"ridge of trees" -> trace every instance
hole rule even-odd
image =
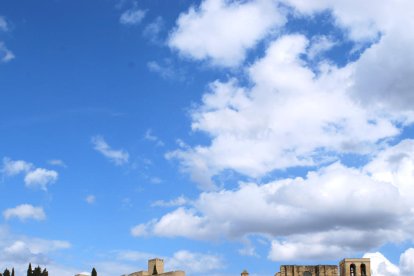
[[[27,271],[27,276],[49,276],[47,271],[45,267],[43,270],[40,266],[38,266],[33,269],[31,264],[30,262]],[[6,268],[2,274],[0,271],[0,276],[15,276],[15,272],[13,267],[11,272]],[[98,275],[96,270],[97,269],[93,268],[91,274],[91,276],[96,276]]]

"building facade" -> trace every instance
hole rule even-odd
[[[339,276],[371,276],[370,259],[368,258],[347,258],[340,261],[339,267],[335,265],[317,265],[313,266],[297,265],[280,265],[280,272],[275,273],[275,276]]]
[[[185,272],[183,271],[176,271],[164,272],[164,263],[163,259],[156,258],[148,261],[148,270],[146,271],[140,271],[125,275],[123,276],[148,276],[152,275],[167,276],[185,276]]]

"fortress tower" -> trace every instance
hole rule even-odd
[[[148,261],[148,273],[151,275],[161,274],[164,273],[164,260],[162,259],[156,258]]]
[[[340,276],[371,276],[370,259],[368,258],[344,258],[340,263]]]

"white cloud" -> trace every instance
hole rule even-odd
[[[8,23],[7,22],[5,18],[6,17],[0,16],[0,31],[7,32],[9,29]]]
[[[401,276],[407,276],[414,275],[414,248],[408,248],[400,257],[400,264]]]
[[[324,244],[319,244],[296,242],[282,242],[275,240],[271,244],[270,252],[268,258],[274,261],[283,261],[302,260],[306,259],[313,260],[321,259],[322,260],[329,256],[332,258],[343,256],[347,254],[347,252],[343,250],[343,248],[335,244],[330,245]]]
[[[88,204],[92,204],[95,203],[96,199],[95,195],[88,195],[85,199],[85,200]]]
[[[190,201],[185,197],[181,195],[181,196],[178,197],[169,201],[162,200],[158,200],[154,202],[151,204],[152,206],[165,207],[173,207],[185,205]]]
[[[173,64],[171,60],[167,59],[161,62],[153,61],[148,61],[147,66],[149,71],[160,75],[162,78],[177,81],[182,81],[185,79],[184,72],[181,68],[179,68]]]
[[[123,150],[115,150],[110,147],[106,142],[103,137],[99,136],[95,136],[92,138],[92,142],[94,146],[94,149],[102,154],[113,162],[117,165],[122,165],[128,163],[129,156],[128,152],[127,152]]]
[[[51,274],[52,271],[56,272],[59,270],[59,266],[54,263],[48,256],[48,253],[66,249],[71,247],[70,243],[66,241],[56,240],[48,240],[24,236],[12,234],[5,227],[0,225],[0,262],[16,268],[16,274],[19,275],[24,273],[29,262],[38,264],[42,266],[47,265],[48,270]],[[56,274],[65,276],[69,274],[64,273],[62,274]],[[70,269],[66,270],[70,272]]]
[[[44,190],[47,190],[47,186],[57,181],[58,177],[58,173],[55,171],[42,168],[37,168],[31,163],[27,162],[23,160],[18,160],[14,161],[9,158],[5,157],[3,160],[3,166],[1,172],[6,176],[14,176],[22,173],[25,175],[24,180],[26,187],[38,187]]]
[[[160,38],[160,34],[164,28],[165,23],[162,17],[159,16],[147,25],[143,31],[143,34],[145,38],[149,39],[152,43],[161,44],[163,43],[162,39]]]
[[[181,250],[174,253],[174,255],[170,258],[166,258],[166,266],[170,267],[173,270],[183,270],[187,273],[201,273],[199,272],[205,273],[222,268],[224,264],[219,256],[208,254],[197,253],[185,250]]]
[[[36,168],[36,169],[27,173],[24,179],[24,181],[27,187],[39,187],[44,190],[47,190],[47,186],[57,181],[58,177],[58,173],[57,172],[53,170],[49,170],[41,168]]]
[[[400,274],[400,270],[397,266],[393,264],[384,256],[379,252],[375,252],[377,253],[368,253],[364,254],[363,258],[370,258],[372,276],[399,276]]]
[[[374,44],[365,51],[355,63],[354,87],[355,93],[365,104],[371,106],[375,104],[383,107],[390,108],[397,114],[401,109],[413,111],[414,101],[413,91],[414,83],[412,76],[414,72],[414,54],[410,50],[414,43],[414,37],[405,30],[414,28],[413,16],[412,12],[414,5],[412,1],[399,1],[391,5],[386,1],[367,0],[362,2],[357,0],[341,0],[335,1],[323,0],[319,1],[289,0],[282,0],[287,4],[292,6],[296,12],[306,15],[313,15],[323,10],[330,10],[337,25],[342,28],[349,38],[359,43],[369,42]]]
[[[12,176],[17,175],[21,173],[26,173],[33,169],[33,164],[27,162],[23,160],[18,160],[14,161],[7,157],[6,157],[4,158],[3,159],[3,166],[1,172],[7,176]]]
[[[248,68],[248,74],[253,83],[252,87],[242,87],[234,78],[226,82],[215,81],[210,86],[210,91],[204,94],[202,105],[192,110],[192,129],[207,134],[211,139],[210,144],[181,149],[168,153],[166,158],[178,158],[181,162],[183,170],[189,173],[194,181],[198,182],[202,188],[214,188],[211,178],[226,170],[232,170],[251,177],[261,177],[275,170],[298,166],[309,166],[321,164],[332,157],[333,153],[359,153],[364,154],[374,151],[379,140],[399,134],[400,130],[393,124],[393,120],[374,111],[365,109],[349,97],[348,90],[352,83],[352,66],[340,69],[325,64],[320,75],[316,76],[313,72],[300,58],[301,54],[306,53],[309,42],[303,35],[285,35],[269,45],[264,57],[258,60]]]
[[[412,198],[414,188],[412,179],[414,172],[414,140],[405,140],[399,144],[380,151],[374,159],[363,168],[349,168],[339,163],[335,163],[308,173],[306,177],[286,178],[265,184],[241,183],[237,189],[203,193],[187,207],[181,207],[166,214],[160,218],[137,226],[136,236],[143,235],[151,235],[167,237],[184,237],[192,239],[211,240],[227,238],[242,240],[252,235],[260,235],[273,242],[268,258],[274,260],[342,258],[344,253],[354,254],[364,252],[387,243],[396,243],[413,239],[414,221],[412,217],[414,207]],[[392,162],[391,166],[382,167],[383,162]]]
[[[307,52],[307,56],[311,59],[315,59],[316,58],[320,55],[329,50],[336,45],[336,42],[331,38],[327,36],[315,36],[311,41],[309,48]]]
[[[146,261],[153,258],[154,256],[155,255],[151,253],[136,251],[128,250],[118,251],[116,257],[118,260],[129,261],[137,262],[140,261]]]
[[[148,234],[147,230],[147,226],[143,224],[139,224],[141,225],[137,225],[132,228],[131,229],[131,235],[136,237],[141,236],[146,236]]]
[[[15,57],[15,56],[12,51],[9,50],[4,43],[0,41],[0,62],[5,63],[6,63],[14,59]]]
[[[145,252],[128,250],[115,251],[115,259],[120,262],[143,263],[155,257],[165,259],[165,270],[167,271],[184,270],[188,274],[200,275],[205,275],[206,272],[210,272],[224,267],[223,262],[221,257],[217,255],[190,251],[186,250],[180,250],[176,252],[171,256],[161,256],[157,254]],[[146,271],[146,264],[141,268]],[[134,270],[124,271],[130,273]],[[137,269],[135,266],[135,272]],[[116,274],[120,274],[118,271]]]
[[[51,159],[53,160],[49,160],[48,163],[51,165],[58,166],[66,168],[67,166],[64,161],[63,161],[59,159]]]
[[[121,16],[120,19],[120,23],[126,25],[136,25],[140,23],[144,18],[146,14],[146,11],[135,8],[131,8],[133,9],[126,10]]]
[[[285,23],[285,16],[279,11],[276,2],[269,0],[247,1],[204,0],[199,7],[191,7],[187,13],[181,14],[176,22],[177,26],[170,35],[168,43],[170,47],[176,49],[182,54],[197,60],[209,60],[214,64],[222,66],[235,66],[244,60],[247,51],[255,45],[275,28]]]
[[[3,213],[4,218],[7,220],[11,218],[15,217],[23,221],[30,219],[38,220],[42,220],[46,219],[46,216],[44,211],[42,207],[35,207],[31,205],[27,204],[24,204],[17,206],[14,208],[6,209]]]
[[[165,145],[164,142],[163,142],[155,135],[154,135],[152,130],[151,129],[147,129],[147,131],[145,133],[144,138],[149,141],[154,142],[156,146],[163,146]]]

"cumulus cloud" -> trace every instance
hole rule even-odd
[[[9,158],[5,157],[3,160],[3,166],[1,172],[6,176],[14,176],[20,174],[25,174],[24,180],[26,187],[37,187],[42,189],[46,191],[47,190],[47,186],[57,181],[58,177],[58,172],[42,168],[37,168],[31,163],[27,162],[23,160],[18,160],[14,161]]]
[[[117,165],[122,165],[128,163],[129,156],[128,152],[127,152],[123,150],[115,150],[110,147],[106,142],[102,136],[96,136],[92,137],[92,144],[94,145],[94,149],[99,152],[110,160]]]
[[[180,207],[155,220],[136,226],[138,230],[135,235],[151,235],[169,237],[184,237],[192,239],[209,240],[228,238],[241,240],[253,235],[264,236],[272,242],[268,257],[272,260],[313,259],[342,258],[344,253],[354,254],[358,252],[364,252],[390,242],[402,242],[413,238],[414,219],[412,219],[414,182],[411,178],[414,174],[414,140],[406,140],[396,145],[380,151],[372,161],[362,168],[349,168],[337,162],[308,173],[306,177],[286,178],[264,184],[250,183],[241,183],[236,190],[222,190],[214,192],[204,192],[187,207]],[[392,162],[392,166],[381,166],[385,162]],[[392,168],[392,173],[387,171]]]
[[[408,248],[400,257],[400,264],[401,276],[405,276],[414,275],[414,248]]]
[[[178,158],[184,171],[189,173],[194,181],[198,182],[202,188],[210,188],[214,186],[210,178],[230,169],[250,177],[261,177],[275,170],[298,166],[312,166],[321,164],[332,157],[329,153],[352,153],[365,154],[374,150],[378,141],[399,134],[400,130],[393,124],[392,118],[381,115],[360,105],[349,97],[348,90],[352,82],[352,67],[338,68],[334,66],[325,65],[322,73],[316,76],[310,68],[306,66],[300,56],[308,50],[309,40],[301,35],[285,35],[270,44],[264,57],[258,60],[248,68],[248,74],[253,83],[252,87],[240,86],[235,78],[226,82],[216,81],[211,84],[208,92],[204,94],[202,104],[192,111],[192,130],[206,133],[212,139],[208,145],[199,145],[174,151],[167,154],[167,158]]]
[[[223,267],[223,263],[221,257],[215,255],[198,253],[185,250],[181,250],[174,253],[174,255],[170,258],[166,258],[166,266],[167,266],[174,270],[183,270],[189,273],[198,273],[202,272],[205,273],[213,271]]]
[[[46,217],[45,213],[42,207],[35,207],[29,204],[23,204],[19,205],[14,208],[6,209],[3,213],[4,218],[7,220],[11,218],[15,217],[23,221],[30,219],[39,220],[44,220]]]
[[[364,254],[363,258],[370,258],[371,268],[371,272],[373,276],[401,276],[399,267],[393,264],[383,255],[379,252],[374,252],[376,253],[368,253]]]
[[[16,274],[23,274],[29,262],[38,264],[44,266],[45,264],[50,272],[54,271],[55,272],[60,271],[59,266],[52,262],[48,255],[49,253],[70,248],[71,246],[70,242],[59,240],[48,240],[24,236],[12,234],[8,229],[3,226],[0,226],[0,262],[16,268]],[[58,274],[59,275],[67,275],[66,273]]]
[[[57,181],[58,177],[58,173],[57,172],[53,170],[49,170],[41,168],[38,168],[34,170],[27,173],[24,179],[24,181],[27,187],[39,187],[44,190],[47,190],[47,186]]]
[[[120,17],[120,23],[126,25],[136,25],[140,23],[144,19],[146,12],[145,10],[142,10],[135,7],[125,11]]]
[[[254,46],[274,28],[285,23],[285,15],[279,11],[275,2],[270,0],[245,1],[206,0],[201,3],[199,7],[191,7],[187,12],[180,15],[176,23],[176,27],[172,32],[167,43],[171,48],[176,49],[185,56],[198,60],[208,60],[217,65],[224,66],[236,66],[245,59],[246,51]]]
[[[26,173],[30,171],[34,166],[30,163],[23,160],[11,160],[10,158],[6,157],[4,158],[3,159],[3,166],[1,172],[7,176],[12,176],[17,175],[21,173]]]

